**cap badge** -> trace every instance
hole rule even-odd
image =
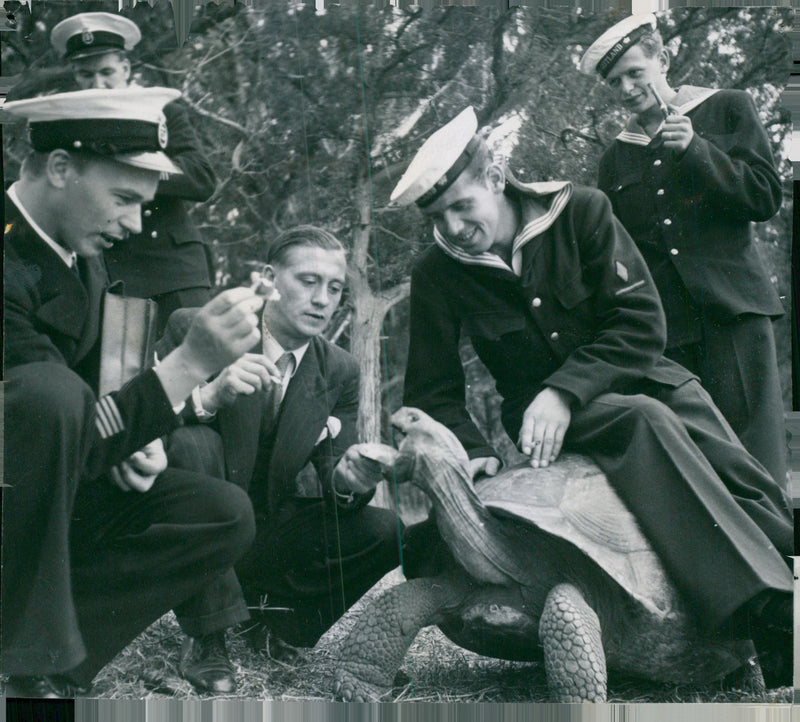
[[[91,30],[85,28],[81,35],[81,40],[84,45],[92,45],[94,41],[94,36]]]
[[[165,117],[163,116],[159,119],[158,132],[158,142],[161,149],[165,149],[167,147],[168,139],[168,131]]]

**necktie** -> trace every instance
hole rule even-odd
[[[293,354],[286,352],[279,357],[275,364],[280,373],[281,383],[273,383],[266,393],[265,403],[267,415],[267,421],[270,428],[273,427],[278,417],[283,396],[283,392],[287,375],[290,374],[294,364],[294,358]]]

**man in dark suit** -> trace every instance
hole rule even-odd
[[[453,431],[467,449],[475,472],[496,473],[498,462],[466,410],[464,376],[458,350],[460,334],[466,334],[495,380],[502,398],[502,425],[535,467],[550,465],[564,448],[592,456],[639,522],[680,590],[707,629],[753,636],[761,652],[777,647],[788,662],[791,658],[793,580],[787,561],[793,550],[792,523],[786,493],[740,443],[694,375],[662,356],[666,326],[658,294],[642,257],[600,191],[563,182],[520,183],[493,156],[477,130],[477,117],[469,107],[425,141],[394,190],[391,199],[400,205],[415,202],[432,223],[435,243],[416,263],[411,276],[409,355],[403,402],[421,408]],[[410,552],[411,544],[403,559],[430,556],[430,544]]]
[[[214,193],[216,182],[211,165],[201,150],[183,101],[174,101],[164,108],[169,136],[165,152],[183,172],[161,179],[155,198],[144,206],[142,229],[131,242],[108,249],[104,254],[110,279],[124,282],[126,295],[156,300],[159,308],[159,329],[163,328],[172,311],[178,308],[202,306],[210,297],[209,256],[196,228],[189,218],[187,201],[204,202]],[[51,32],[51,43],[70,65],[75,82],[80,89],[102,88],[115,89],[130,86],[131,64],[128,54],[140,40],[141,34],[136,24],[123,16],[102,12],[76,14],[58,23]]]
[[[6,696],[70,696],[89,687],[96,673],[141,631],[171,608],[176,608],[230,567],[251,543],[254,531],[252,508],[246,496],[218,479],[166,468],[166,459],[153,440],[178,425],[177,411],[193,387],[235,360],[259,338],[256,314],[262,303],[249,289],[232,289],[199,310],[182,343],[155,368],[139,374],[121,389],[97,398],[103,292],[107,284],[101,253],[141,231],[141,206],[155,194],[160,173],[181,172],[162,151],[166,143],[163,106],[177,97],[178,91],[162,88],[78,91],[5,104],[3,115],[27,118],[32,152],[23,163],[20,180],[10,187],[4,205],[4,333],[5,393],[2,594],[2,673],[9,675]]]
[[[207,384],[195,390],[184,428],[171,433],[168,448],[170,465],[220,476],[247,490],[256,512],[256,543],[236,567],[248,606],[268,608],[256,615],[257,629],[269,628],[272,638],[297,646],[312,646],[325,631],[382,576],[398,564],[398,519],[393,512],[366,505],[381,474],[377,465],[361,456],[357,443],[358,365],[353,356],[321,337],[339,303],[346,279],[346,254],[340,242],[328,232],[312,226],[300,226],[280,234],[271,245],[266,261],[267,276],[280,297],[266,302],[262,316],[262,342]],[[243,602],[237,611],[231,603],[240,589],[232,573],[227,585],[217,584],[197,607],[196,624],[183,627],[195,636],[185,644],[182,671],[199,688],[221,691],[233,688],[232,670],[224,646],[224,629],[248,617]],[[165,352],[181,339],[192,310],[180,310],[172,315],[160,349]],[[300,473],[311,462],[317,474]]]
[[[753,241],[751,223],[768,220],[778,212],[782,199],[782,183],[775,166],[769,141],[751,97],[745,91],[683,86],[673,89],[667,79],[670,62],[653,14],[632,15],[608,29],[587,50],[580,65],[584,73],[601,75],[621,106],[632,115],[625,129],[612,141],[599,162],[598,187],[609,196],[614,210],[646,260],[664,305],[667,323],[666,355],[696,373],[748,451],[768,469],[778,484],[787,488],[786,447],[783,404],[772,321],[785,313],[779,297]]]

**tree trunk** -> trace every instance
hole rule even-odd
[[[349,273],[349,283],[350,299],[354,309],[350,336],[351,352],[360,364],[360,377],[358,435],[361,442],[380,442],[382,409],[381,396],[381,351],[380,338],[383,321],[389,309],[408,295],[410,284],[406,282],[377,294],[370,285],[368,271],[369,251],[372,238],[370,189],[368,177],[360,177],[356,191],[356,202],[360,219],[359,225],[355,228]],[[394,508],[393,496],[385,483],[380,483],[372,503],[385,508]]]

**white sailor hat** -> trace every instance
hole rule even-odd
[[[605,31],[584,53],[580,62],[580,71],[585,74],[590,75],[597,71],[604,79],[610,70],[629,48],[636,44],[645,33],[657,29],[657,20],[653,13],[628,16]]]
[[[94,55],[116,51],[129,51],[141,40],[141,32],[136,23],[120,15],[104,12],[87,12],[70,16],[54,26],[51,32],[51,44],[66,59],[71,60]]]
[[[135,167],[169,173],[182,173],[163,151],[167,145],[167,128],[163,107],[180,96],[180,90],[160,87],[135,87],[120,89],[93,89],[42,96],[4,103],[1,113],[28,120],[29,142],[35,151],[48,152],[57,149],[92,152]]]
[[[419,207],[426,207],[442,195],[468,165],[481,141],[476,134],[478,123],[473,107],[469,106],[428,138],[419,149],[391,194],[390,201],[396,205],[407,205],[415,201]]]

